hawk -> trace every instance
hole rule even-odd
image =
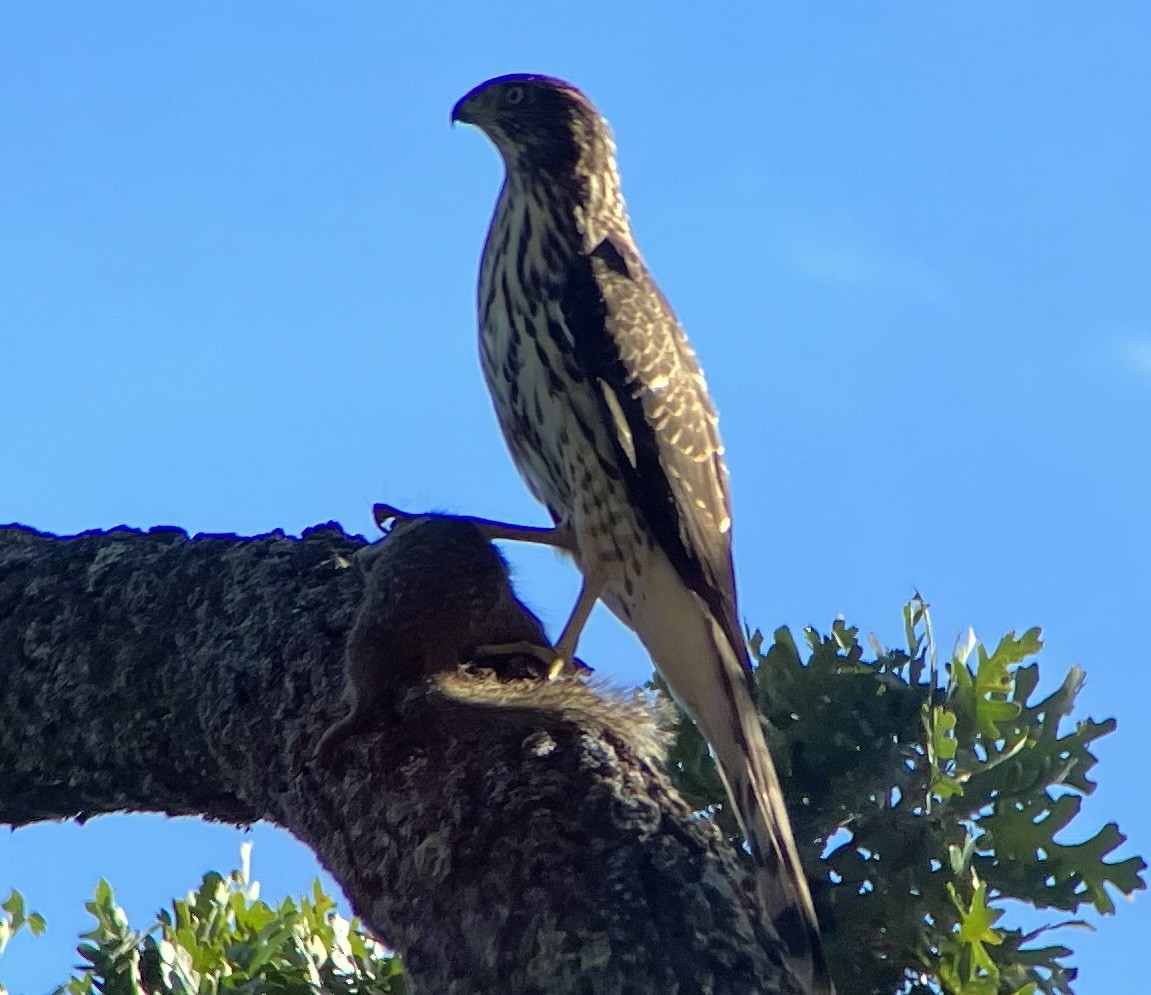
[[[580,595],[555,648],[560,662],[571,662],[583,626],[598,599],[638,635],[672,694],[708,741],[755,861],[764,902],[796,976],[812,994],[834,992],[823,957],[818,924],[752,691],[750,659],[737,614],[728,479],[715,413],[701,369],[675,314],[645,266],[633,236],[621,192],[612,131],[592,103],[573,85],[547,76],[519,74],[491,79],[469,92],[453,107],[452,120],[477,126],[493,142],[507,170],[482,254],[477,295],[481,364],[506,443],[532,494],[547,508],[555,527],[544,530],[487,522],[487,536],[553,544],[571,554],[584,576]]]

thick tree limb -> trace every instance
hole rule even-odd
[[[693,817],[652,761],[650,744],[626,730],[634,714],[579,687],[566,703],[556,685],[543,685],[538,703],[503,708],[494,693],[460,675],[407,696],[401,737],[382,731],[346,744],[339,773],[316,766],[310,758],[322,731],[344,712],[343,648],[363,591],[363,573],[347,564],[362,542],[329,525],[292,537],[188,536],[178,529],[116,530],[61,539],[17,526],[0,529],[0,822],[16,825],[112,812],[157,811],[237,823],[273,821],[310,845],[346,891],[356,911],[404,960],[419,991],[436,993],[697,992],[798,992],[780,965],[778,944],[763,926],[750,881],[709,822]]]

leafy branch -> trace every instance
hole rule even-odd
[[[213,871],[205,875],[198,890],[172,902],[172,911],[162,910],[147,929],[132,930],[107,881],[101,880],[86,908],[96,921],[77,949],[86,966],[52,995],[179,995],[183,993],[233,991],[253,994],[403,995],[407,990],[400,962],[363,930],[358,920],[346,921],[335,912],[335,901],[315,880],[311,897],[286,898],[274,907],[259,899],[259,885],[249,879],[250,842],[241,846],[241,868],[224,877]]]
[[[777,630],[768,648],[760,632],[752,635],[760,698],[799,842],[824,922],[832,969],[841,990],[979,995],[1043,992],[1047,995],[1072,995],[1071,947],[1032,945],[1051,929],[1087,925],[1076,919],[1053,922],[1031,933],[999,926],[1007,900],[1073,913],[1086,906],[1103,915],[1115,913],[1112,891],[1128,896],[1145,887],[1143,859],[1112,856],[1127,839],[1110,823],[1080,842],[1069,841],[1084,796],[1094,791],[1092,743],[1115,730],[1115,720],[1068,722],[1085,674],[1073,667],[1055,693],[1035,701],[1039,665],[1024,663],[1042,650],[1040,631],[1006,634],[990,652],[968,631],[940,671],[928,605],[918,596],[903,610],[908,649],[887,651],[872,642],[873,659],[867,660],[856,629],[837,621],[826,636],[805,628],[806,660],[787,628]],[[672,756],[680,785],[695,805],[712,811],[736,845],[740,837],[703,741],[688,722],[681,722]]]

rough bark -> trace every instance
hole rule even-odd
[[[59,538],[14,525],[0,530],[0,822],[15,825],[113,812],[163,812],[235,823],[274,822],[311,846],[371,929],[402,955],[418,992],[592,993],[797,992],[780,965],[778,943],[765,928],[744,870],[710,823],[692,815],[671,787],[642,738],[627,731],[634,714],[609,696],[566,708],[555,685],[543,685],[538,706],[499,707],[470,694],[463,676],[408,697],[401,737],[381,731],[346,745],[341,771],[318,768],[311,756],[322,731],[344,712],[343,648],[363,591],[364,575],[347,563],[363,542],[328,524],[301,537],[188,536],[180,529],[118,530]]]

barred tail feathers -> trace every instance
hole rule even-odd
[[[686,586],[667,557],[654,554],[643,563],[641,595],[628,603],[610,588],[604,593],[605,604],[638,634],[674,698],[691,717],[710,746],[741,827],[757,862],[757,884],[763,905],[780,938],[790,970],[808,995],[834,995],[835,988],[828,974],[811,897],[795,845],[779,782],[765,740],[758,709],[749,691],[747,652],[743,644],[735,647],[704,600]]]
[[[757,864],[756,879],[764,909],[783,945],[789,969],[808,995],[834,995],[835,989],[826,966],[815,910],[792,835],[791,826],[757,708],[748,688],[747,647],[734,645],[705,601],[685,584],[667,556],[654,551],[642,564],[643,583],[635,599],[624,599],[611,586],[603,595],[604,602],[641,639],[672,695],[694,721],[709,744],[732,805]]]
[[[816,915],[804,871],[797,852],[781,788],[768,748],[756,706],[747,690],[746,670],[718,625],[709,617],[720,679],[712,693],[696,703],[695,722],[710,745],[732,806],[757,864],[756,883],[763,904],[788,955],[791,969],[810,995],[836,995],[825,960]]]

